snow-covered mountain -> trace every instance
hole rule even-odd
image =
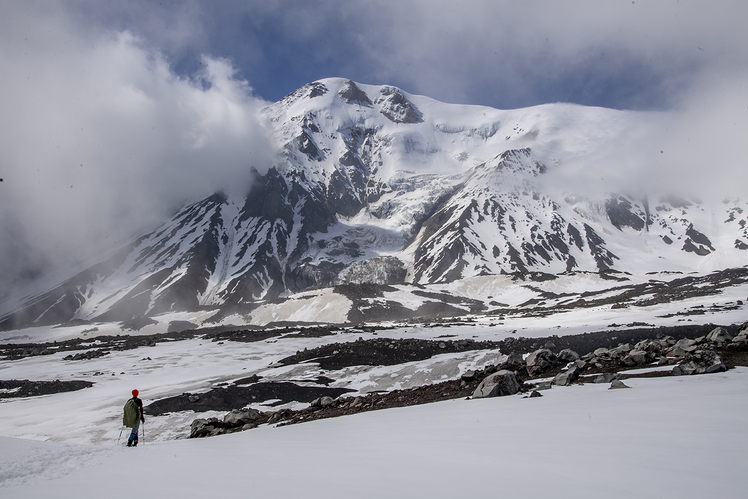
[[[81,272],[50,291],[28,299],[24,306],[0,318],[0,329],[83,320],[123,321],[172,311],[208,308],[242,309],[308,289],[351,283],[400,284],[442,283],[476,276],[507,273],[624,272],[640,275],[653,271],[705,271],[745,265],[748,260],[748,203],[734,198],[715,203],[663,193],[591,192],[581,184],[577,190],[557,185],[554,175],[566,166],[548,151],[563,150],[584,162],[589,145],[636,125],[641,116],[635,113],[561,104],[506,111],[483,107],[445,104],[392,87],[363,85],[342,79],[326,79],[306,85],[261,112],[278,141],[279,163],[257,166],[247,195],[216,193],[184,208],[154,231],[144,235],[112,257]],[[587,166],[593,172],[596,166],[590,157]]]

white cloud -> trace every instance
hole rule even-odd
[[[264,102],[252,96],[248,83],[235,77],[230,62],[205,56],[201,73],[190,79],[176,76],[159,52],[147,48],[144,42],[128,32],[88,32],[61,12],[48,13],[18,4],[3,7],[0,37],[0,150],[0,210],[0,237],[2,288],[7,291],[16,278],[65,263],[91,257],[110,245],[120,244],[146,226],[160,222],[172,210],[192,198],[249,182],[251,166],[263,170],[274,162],[263,125],[256,119],[256,111]]]

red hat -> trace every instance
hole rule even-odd
[[[132,390],[132,395],[135,397],[137,397],[139,393],[140,392],[136,389]]]

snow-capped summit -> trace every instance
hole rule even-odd
[[[584,156],[591,147],[635,125],[642,117],[634,113],[562,104],[510,110],[442,103],[389,86],[364,85],[336,77],[310,83],[260,111],[278,142],[278,165],[259,165],[247,195],[217,193],[186,207],[153,232],[143,235],[110,259],[93,266],[2,318],[0,327],[7,328],[76,320],[128,320],[176,310],[194,310],[200,307],[245,307],[303,290],[347,283],[436,283],[486,274],[571,271],[643,273],[664,270],[708,270],[743,265],[748,254],[747,204],[734,198],[714,205],[661,193],[639,198],[620,193],[561,190],[554,183],[555,172],[564,168],[564,161],[554,161],[554,152],[561,151],[593,171],[595,161]]]

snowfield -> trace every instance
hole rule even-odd
[[[463,497],[496,495],[504,497],[653,498],[743,497],[748,483],[744,469],[748,446],[748,429],[744,423],[748,408],[748,368],[737,368],[729,372],[702,376],[627,380],[630,390],[609,390],[605,384],[554,388],[535,400],[516,396],[476,400],[456,400],[419,406],[378,411],[278,428],[268,427],[210,439],[147,442],[136,449],[117,447],[113,441],[101,445],[57,444],[0,437],[0,493],[4,498],[89,497],[213,497],[220,495],[248,494],[254,497],[363,498]]]
[[[510,282],[504,276],[474,278],[428,287],[429,293],[464,297],[482,296],[512,305],[501,316],[467,316],[459,323],[388,324],[391,330],[353,326],[329,328],[324,336],[297,334],[300,328],[278,329],[278,335],[259,341],[217,341],[201,336],[123,350],[111,349],[108,355],[79,361],[64,360],[71,350],[0,361],[0,380],[68,381],[79,380],[95,383],[90,388],[44,396],[0,399],[0,497],[120,497],[143,496],[214,497],[217,491],[228,494],[248,493],[255,497],[464,497],[493,495],[527,497],[705,497],[743,497],[748,481],[743,470],[748,449],[748,368],[739,367],[724,373],[694,376],[627,379],[630,390],[608,390],[608,385],[586,384],[545,390],[542,398],[524,399],[522,395],[480,400],[456,400],[369,412],[281,427],[266,425],[244,432],[204,439],[187,439],[193,419],[224,416],[225,412],[174,412],[146,418],[144,444],[133,450],[117,445],[123,405],[135,387],[146,404],[187,392],[200,394],[227,383],[257,375],[264,381],[291,381],[301,386],[319,386],[319,377],[331,378],[328,387],[351,389],[350,396],[438,383],[500,362],[506,357],[497,349],[442,353],[427,359],[386,366],[357,365],[325,371],[313,360],[286,366],[279,360],[324,345],[386,338],[403,339],[500,341],[510,337],[540,338],[596,331],[626,330],[626,325],[743,324],[748,284],[738,279],[705,296],[686,295],[676,300],[647,303],[647,295],[630,299],[625,309],[601,302],[575,308],[555,308],[561,303],[599,292],[599,297],[616,296],[618,286],[669,279],[664,275],[629,278],[628,282],[606,281],[588,273],[539,282]],[[204,324],[213,311],[157,315],[152,323],[135,332],[119,322],[32,328],[0,332],[0,344],[48,343],[73,338],[90,339],[90,352],[97,348],[96,336],[163,334],[175,320]],[[277,316],[323,322],[344,316],[352,301],[328,290],[315,290],[257,308],[251,316],[230,315],[217,325],[263,324]],[[384,298],[415,305],[425,297],[407,292],[407,287],[393,286]],[[307,408],[308,404],[295,401],[275,406],[272,399],[250,404],[260,411]],[[542,298],[546,305],[522,306],[530,298]]]

